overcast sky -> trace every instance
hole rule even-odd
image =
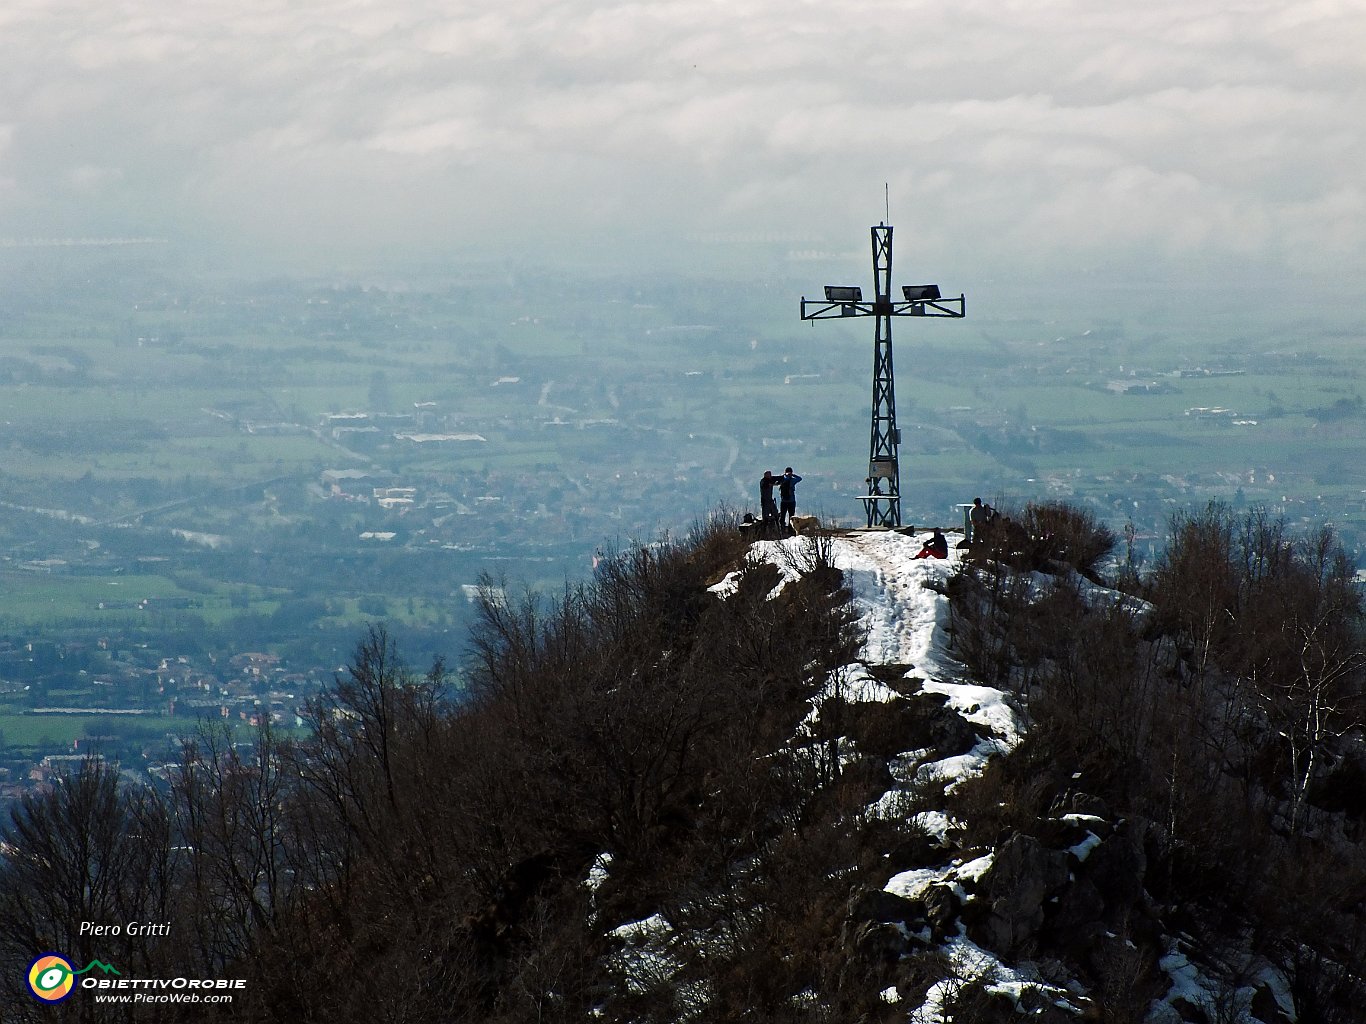
[[[900,247],[944,267],[1051,268],[1202,265],[1226,274],[1318,274],[1359,292],[1366,268],[1366,7],[1360,0],[956,0],[950,3],[903,0],[496,0],[326,0],[5,0],[0,7],[0,239],[151,235],[180,241],[225,240],[238,255],[310,265],[461,252],[572,254],[596,248],[667,250],[694,240],[770,239],[789,250],[867,250],[867,228],[884,217],[884,181]]]

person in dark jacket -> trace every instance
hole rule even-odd
[[[779,511],[774,499],[773,492],[774,486],[779,482],[779,478],[774,476],[770,470],[765,470],[764,474],[759,483],[761,502],[762,519],[765,525],[775,522],[779,516]]]
[[[784,475],[779,478],[779,488],[781,504],[780,513],[780,522],[787,527],[791,516],[796,513],[795,490],[796,484],[802,480],[801,476],[795,474],[790,466],[785,468]]]

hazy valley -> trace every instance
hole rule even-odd
[[[867,443],[871,346],[866,322],[801,325],[796,301],[828,280],[862,280],[864,260],[771,253],[772,277],[550,269],[494,261],[447,268],[441,280],[419,286],[199,277],[178,270],[164,253],[47,252],[7,251],[0,305],[0,499],[6,512],[0,524],[0,748],[11,798],[62,766],[45,758],[99,751],[142,773],[198,718],[298,726],[298,708],[342,667],[366,623],[386,623],[411,665],[442,659],[459,674],[475,586],[482,576],[552,590],[584,576],[604,553],[680,531],[713,508],[756,509],[760,473],[792,464],[803,476],[798,505],[829,523],[857,524]],[[1250,310],[1233,291],[1194,292],[1158,311],[1143,290],[1096,282],[1043,308],[1029,293],[967,280],[967,320],[897,322],[895,336],[905,522],[954,526],[974,494],[1008,506],[1061,497],[1090,509],[1118,533],[1133,523],[1135,561],[1150,560],[1173,512],[1219,498],[1236,508],[1262,506],[1294,523],[1329,522],[1359,559],[1366,513],[1366,417],[1358,384],[1363,365],[1360,320],[1346,311],[1270,303]]]

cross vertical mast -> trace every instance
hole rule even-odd
[[[872,251],[876,296],[874,304],[875,326],[871,433],[869,453],[868,493],[866,503],[868,526],[901,526],[899,496],[899,472],[898,451],[900,436],[896,423],[891,324],[891,301],[892,227],[884,225],[871,228]]]

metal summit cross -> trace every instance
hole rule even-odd
[[[858,496],[865,506],[868,526],[895,527],[901,526],[898,451],[901,438],[896,423],[892,353],[891,318],[898,316],[925,316],[961,318],[965,316],[965,296],[944,300],[937,285],[902,286],[904,301],[894,302],[891,297],[892,227],[883,223],[871,228],[872,253],[876,298],[870,303],[864,301],[860,287],[825,286],[825,301],[801,299],[801,320],[853,317],[876,317],[871,432],[866,495]]]

